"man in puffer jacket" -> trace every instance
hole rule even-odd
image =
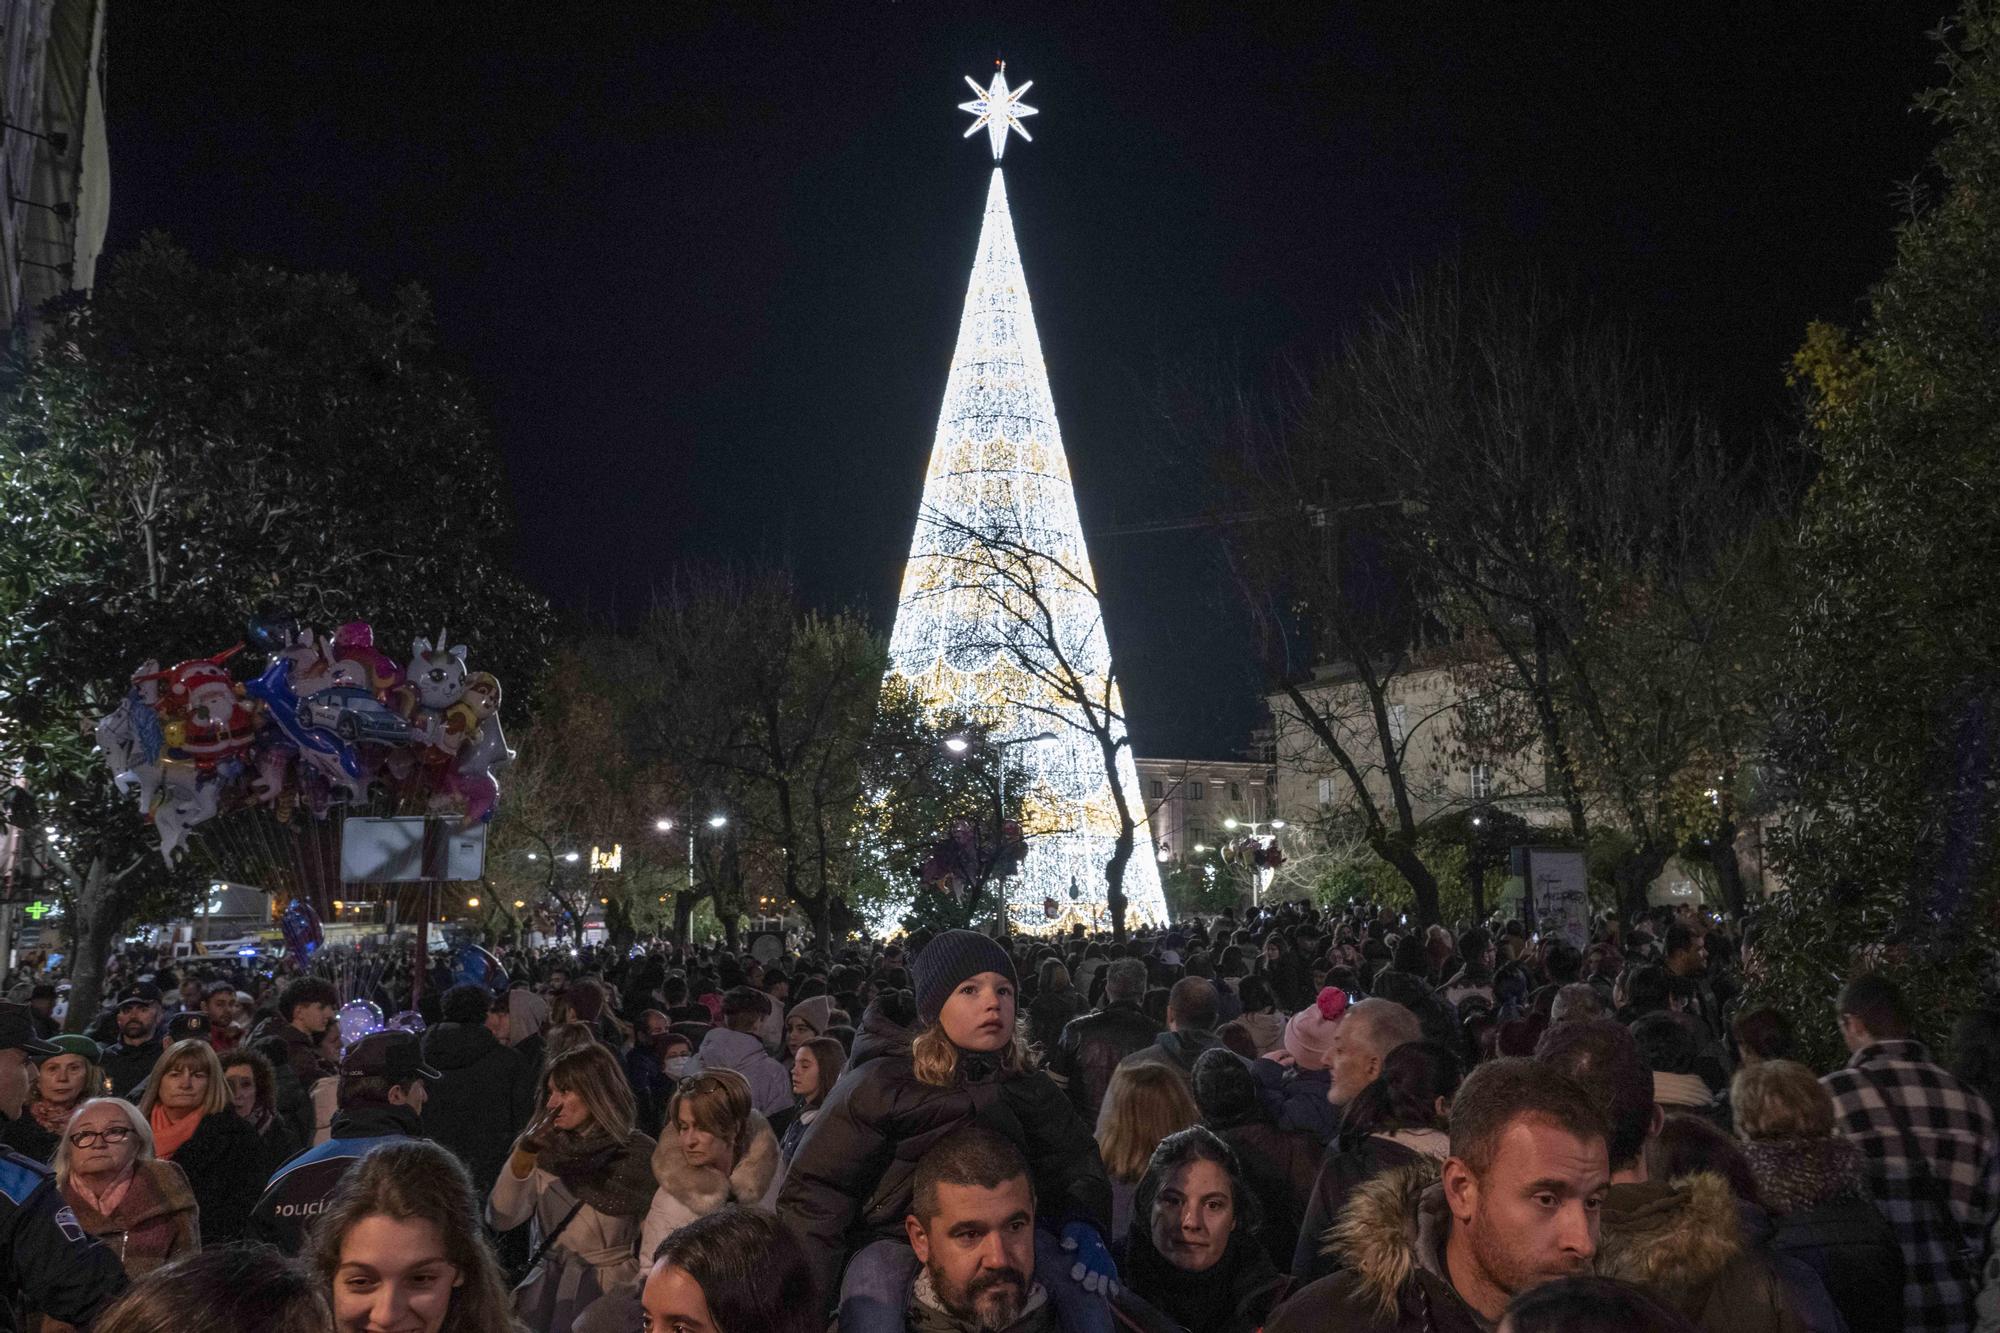
[[[1163,1028],[1140,1009],[1148,980],[1144,962],[1124,957],[1106,967],[1104,1001],[1101,1010],[1072,1019],[1065,1027],[1053,1052],[1049,1052],[1044,1069],[1067,1094],[1070,1102],[1087,1124],[1094,1127],[1112,1074],[1123,1059],[1153,1043]]]
[[[1502,1059],[1482,1066],[1465,1080],[1452,1107],[1451,1155],[1441,1166],[1428,1160],[1379,1175],[1358,1187],[1334,1230],[1346,1266],[1296,1292],[1270,1316],[1265,1333],[1490,1333],[1515,1295],[1550,1281],[1588,1271],[1598,1244],[1597,1202],[1605,1195],[1610,1174],[1603,1115],[1594,1101],[1576,1082],[1525,1059]]]
[[[1644,1150],[1649,1139],[1658,1134],[1664,1120],[1653,1098],[1653,1080],[1629,1031],[1613,1021],[1567,1023],[1548,1031],[1537,1046],[1536,1063],[1574,1078],[1607,1113],[1613,1183],[1604,1198],[1596,1273],[1639,1286],[1709,1333],[1799,1333],[1802,1325],[1787,1300],[1780,1276],[1746,1244],[1733,1194],[1723,1176],[1701,1171],[1672,1184],[1649,1179]]]

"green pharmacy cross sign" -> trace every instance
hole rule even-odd
[[[24,910],[26,915],[32,920],[38,923],[57,912],[58,908],[55,904],[40,901],[36,901],[29,904]]]

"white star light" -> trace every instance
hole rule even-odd
[[[983,127],[988,131],[994,159],[1001,160],[1009,130],[1019,133],[1025,140],[1033,140],[1020,122],[1022,117],[1036,114],[1038,109],[1020,104],[1019,99],[1032,85],[1032,80],[1010,91],[1004,76],[1004,63],[997,68],[989,87],[983,89],[968,76],[965,80],[975,93],[976,100],[959,105],[959,109],[972,113],[977,118],[963,137],[969,137]]]

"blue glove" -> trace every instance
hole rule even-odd
[[[1073,1221],[1064,1225],[1061,1234],[1061,1247],[1075,1258],[1070,1273],[1072,1279],[1082,1284],[1087,1292],[1108,1297],[1115,1295],[1119,1289],[1115,1263],[1096,1229],[1086,1223]]]

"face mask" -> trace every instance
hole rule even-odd
[[[670,1076],[678,1080],[683,1078],[694,1072],[695,1064],[694,1056],[675,1056],[667,1059],[664,1063],[665,1072]]]

